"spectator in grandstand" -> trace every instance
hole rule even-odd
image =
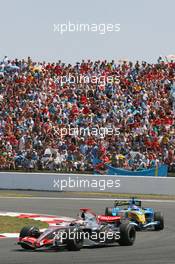
[[[72,171],[93,170],[93,158],[96,157],[101,160],[102,166],[106,163],[132,170],[149,168],[164,162],[173,168],[175,160],[174,95],[174,83],[175,63],[159,60],[157,64],[123,62],[119,64],[105,61],[83,61],[75,65],[65,64],[60,61],[56,63],[41,63],[33,62],[29,56],[27,60],[9,59],[6,55],[0,64],[0,168],[8,168],[21,167],[29,170],[45,168],[50,169]]]

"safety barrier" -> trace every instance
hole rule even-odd
[[[175,195],[175,178],[171,177],[155,177],[124,176],[94,175],[80,174],[82,175],[74,174],[67,174],[45,173],[28,173],[0,172],[0,189],[9,189],[13,190],[17,189],[22,190],[30,190],[53,191],[62,191],[85,192],[98,192],[121,193],[129,193],[156,194],[171,195]]]

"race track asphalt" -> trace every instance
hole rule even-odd
[[[83,249],[79,252],[70,252],[66,251],[54,252],[42,251],[28,252],[21,249],[18,246],[15,239],[0,239],[0,264],[46,264],[44,263],[51,264],[92,264],[90,263],[103,264],[117,263],[124,264],[175,264],[175,202],[144,202],[144,206],[154,207],[154,208],[163,212],[165,220],[165,228],[163,231],[155,232],[137,232],[137,237],[134,246],[128,247],[120,247],[122,246],[89,249]],[[56,195],[59,199],[53,197],[47,198],[41,198],[41,196],[49,196],[49,193],[38,193],[40,197],[32,198],[0,198],[0,211],[27,212],[57,215],[62,216],[70,216],[75,217],[80,207],[91,207],[95,212],[100,213],[104,212],[104,208],[111,205],[112,201],[105,200],[105,201],[96,199],[92,200],[84,200],[80,198],[76,200],[72,199],[66,199],[66,194]]]

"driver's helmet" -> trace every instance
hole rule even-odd
[[[87,211],[82,211],[79,216],[80,219],[86,222],[96,222],[96,218],[91,212]]]
[[[84,211],[83,211],[80,216],[82,219],[83,220],[85,220],[86,216]]]
[[[139,207],[134,204],[132,204],[131,207],[132,210],[137,210],[138,208]]]
[[[89,213],[85,211],[81,211],[83,212],[80,212],[78,216],[79,216],[80,219],[85,220],[92,218],[92,215]]]

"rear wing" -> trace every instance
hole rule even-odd
[[[114,203],[115,206],[118,207],[120,206],[129,205],[129,201],[126,201],[116,200]]]
[[[121,216],[110,216],[102,215],[98,215],[97,219],[101,222],[108,223],[112,223],[119,222],[121,220]]]
[[[135,205],[139,207],[141,207],[141,200],[138,200],[133,198],[130,200],[117,200],[114,202],[114,206],[118,207],[127,205],[127,206],[131,205]]]

